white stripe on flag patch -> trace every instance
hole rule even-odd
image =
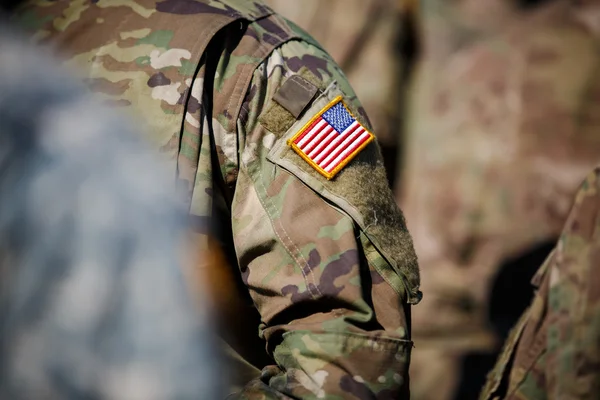
[[[365,130],[361,128],[355,130],[352,134],[345,139],[340,145],[336,147],[335,151],[331,152],[323,161],[320,166],[326,170],[331,165],[336,165],[341,161],[336,158],[347,148],[353,144],[357,142],[358,139]]]
[[[318,133],[322,127],[326,124],[326,121],[325,121],[321,119],[316,126],[312,128],[310,132],[298,143],[298,146],[304,147],[304,145],[308,143],[314,136],[314,135]]]
[[[329,154],[337,148],[342,142],[345,139],[354,132],[355,129],[361,125],[356,121],[340,134],[336,134],[337,137],[330,143],[331,144],[324,149],[323,148],[323,152],[314,158],[316,163],[320,164],[323,159],[329,156]]]
[[[326,106],[318,113],[297,133],[287,143],[306,161],[328,179],[332,178],[353,158],[369,143],[374,139],[374,135],[358,122],[350,112],[339,96]]]

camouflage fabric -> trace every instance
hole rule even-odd
[[[537,291],[531,306],[524,314],[519,324],[515,327],[494,371],[490,373],[488,382],[480,399],[597,399],[600,389],[600,310],[598,298],[598,252],[600,244],[598,240],[598,217],[600,210],[600,168],[596,168],[582,184],[554,251],[539,270],[532,282]]]
[[[399,47],[402,31],[402,18],[398,0],[302,0],[267,0],[266,2],[278,12],[296,23],[317,39],[323,47],[343,69],[365,108],[373,124],[374,132],[381,143],[385,145],[395,145],[400,138],[403,95],[403,85],[402,78],[404,66]]]
[[[598,120],[599,66],[598,40],[576,16],[569,2],[557,1],[523,14],[496,34],[482,36],[445,57],[443,64],[423,59],[412,95],[407,132],[406,164],[398,194],[419,254],[425,300],[413,312],[413,337],[416,343],[411,364],[412,395],[417,399],[450,399],[455,392],[463,359],[468,352],[486,353],[498,348],[500,340],[491,329],[489,320],[491,288],[503,262],[520,256],[545,243],[553,243],[559,234],[578,183],[599,160]],[[518,294],[509,292],[510,299]]]
[[[59,71],[54,60],[38,48],[29,48],[24,40],[18,40],[0,17],[0,204],[0,399],[178,399],[219,398],[220,364],[213,349],[212,329],[202,295],[198,304],[192,304],[180,269],[179,252],[186,224],[172,194],[162,185],[168,178],[147,145],[143,143],[130,125],[85,96],[84,88],[74,84],[67,73]]]
[[[412,344],[408,327],[409,304],[420,301],[418,266],[410,237],[387,184],[378,145],[371,143],[331,181],[324,178],[287,146],[287,141],[331,100],[339,95],[362,124],[371,127],[363,109],[338,66],[310,37],[275,14],[260,2],[234,1],[104,1],[92,2],[31,2],[21,11],[19,21],[37,30],[36,37],[50,41],[82,69],[91,88],[111,103],[138,115],[148,134],[170,163],[179,188],[185,191],[200,248],[208,231],[216,230],[240,281],[240,296],[249,295],[252,304],[239,319],[258,311],[260,323],[244,329],[230,329],[222,333],[239,363],[231,370],[233,398],[406,398],[408,394],[408,366]],[[292,77],[302,78],[304,93],[314,87],[315,97],[308,99],[297,116],[272,99]],[[266,349],[241,344],[257,330]],[[209,219],[219,221],[213,227],[206,224]]]
[[[458,50],[483,38],[491,36],[499,32],[509,24],[513,23],[518,16],[517,0],[420,0],[419,5],[419,21],[422,62],[444,68],[444,62]]]

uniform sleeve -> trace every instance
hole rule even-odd
[[[598,166],[585,180],[576,196],[573,208],[566,222],[557,247],[557,257],[549,272],[549,276],[547,348],[544,371],[548,394],[554,398],[592,399],[596,397],[600,387],[600,371],[597,367],[600,362],[600,303],[598,299],[600,242],[598,232],[598,220],[600,201],[600,170]],[[535,383],[535,369],[528,378]]]
[[[366,127],[370,126],[362,108],[341,72],[324,52],[301,41],[292,41],[279,48],[256,70],[238,122],[240,164],[232,206],[232,224],[235,248],[242,277],[261,316],[260,334],[266,339],[268,351],[277,364],[264,369],[260,378],[250,382],[240,394],[241,398],[326,398],[331,399],[408,398],[408,366],[412,346],[409,329],[409,304],[419,301],[418,269],[410,237],[388,187],[377,142],[370,143],[332,179],[322,176],[304,159],[290,149],[289,140],[333,99],[341,97],[350,112]],[[296,118],[274,105],[273,95],[293,76],[304,76],[320,89]]]

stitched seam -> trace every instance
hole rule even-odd
[[[245,75],[246,71],[251,67],[253,67],[252,70],[253,71],[258,67],[253,64],[246,64],[235,85],[232,97],[231,95],[225,110],[231,115],[233,115],[230,112],[232,100],[237,97],[236,94],[243,91],[245,89],[240,85],[244,84],[244,80],[242,79]],[[255,58],[258,53],[264,50],[265,47],[262,43],[252,55],[251,58]],[[233,129],[230,125],[229,130]],[[252,77],[249,81],[252,82]],[[242,97],[242,105],[243,103],[243,96]],[[262,62],[258,64],[259,66]]]
[[[199,72],[201,69],[200,63],[202,59],[202,55],[201,53],[196,66],[198,70],[197,72],[195,71],[192,77],[192,81],[190,85],[184,93],[186,98],[191,95],[191,91]],[[220,25],[222,21],[214,20],[206,26],[199,34],[198,37],[205,37],[206,32],[210,31],[215,27]],[[183,139],[183,135],[185,118],[188,113],[191,115],[188,111],[187,107],[185,107],[183,117],[182,126],[179,133],[180,137],[180,144]],[[197,53],[197,50],[203,46],[206,48],[212,40],[212,36],[211,39],[206,43],[196,42],[196,44],[192,50],[193,54]],[[200,101],[204,93],[204,85],[201,85],[202,91]]]
[[[411,340],[396,338],[361,335],[356,335],[349,332],[332,333],[334,332],[317,333],[310,331],[288,331],[283,334],[283,341],[286,342],[288,338],[308,334],[314,334],[315,338],[319,343],[325,343],[340,344],[340,342],[353,347],[357,345],[364,349],[367,349],[375,353],[386,353],[392,355],[405,352],[410,353],[414,344]]]
[[[245,111],[247,115],[242,122],[244,124],[248,123],[250,111],[243,103],[240,110],[243,111]],[[238,115],[238,119],[243,119],[239,117]],[[236,130],[237,132],[237,128],[236,126]]]
[[[312,297],[315,298],[316,296],[311,288],[309,280],[304,270],[303,265],[308,268],[313,280],[313,284],[318,294],[322,296],[322,294],[316,284],[316,280],[314,274],[307,261],[301,253],[297,246],[293,242],[281,223],[278,223],[283,233],[291,245],[302,260],[302,262],[300,262],[295,254],[280,236],[275,228],[273,229],[276,235],[297,264],[299,266],[308,290]],[[268,196],[266,188],[262,181],[263,177],[262,171],[259,171],[259,183],[265,193],[266,200],[267,200],[276,212],[276,208],[275,206]],[[272,217],[270,209],[262,200],[259,195],[259,199],[266,210],[272,225],[276,225]]]
[[[316,89],[318,90],[315,86],[311,84],[303,78],[298,75],[294,75],[291,79],[296,83],[302,88],[308,92],[310,93],[311,89],[315,88]],[[294,79],[294,78],[298,78],[299,79]]]
[[[374,256],[370,253],[374,252],[378,254],[378,253],[373,244],[369,243],[372,248],[372,251],[364,251],[368,264],[373,267],[379,276],[400,296],[405,299],[409,297],[408,290],[404,284],[404,280],[384,259],[383,263],[386,264],[387,268],[383,265],[379,265],[381,264],[377,261],[377,256]],[[387,272],[391,272],[395,275],[399,277],[403,286],[402,289],[397,288],[396,283],[392,282],[387,273]],[[361,231],[358,239],[360,240],[362,246],[364,250],[366,246],[363,242],[363,236],[365,241],[371,242],[363,231],[362,233],[362,228],[358,227]],[[345,211],[344,214],[349,215]],[[353,218],[349,216],[349,218]]]
[[[292,257],[296,262],[300,268],[302,274],[308,290],[314,298],[316,296],[310,286],[310,283],[306,274],[304,270],[303,265],[307,267],[311,275],[313,280],[313,284],[318,294],[322,296],[322,294],[315,283],[316,281],[313,271],[310,268],[307,261],[301,253],[298,248],[293,242],[285,229],[281,223],[278,223],[285,236],[298,255],[302,260],[302,262],[300,262],[295,254],[283,240],[274,228],[275,233]],[[265,186],[262,182],[263,177],[262,172],[259,172],[260,184],[266,195],[267,190]],[[276,224],[271,216],[269,208],[264,204],[263,205],[268,212],[271,223],[274,225]],[[272,207],[272,209],[276,211],[276,207],[267,195],[265,197]]]
[[[178,150],[176,162],[176,175],[179,176],[179,170],[180,166],[183,162],[181,148],[183,141],[183,133],[185,129],[185,123],[187,114],[192,115],[192,113],[189,113],[187,105],[184,105],[183,114],[183,119],[178,134],[179,138],[178,143]],[[208,115],[203,117],[199,118],[200,126],[198,137],[198,154],[195,161],[195,166],[196,170],[194,176],[194,181],[192,183],[191,195],[193,199],[194,188],[198,173],[198,167],[203,135],[202,128],[205,122],[204,119],[208,119]],[[184,93],[185,97],[189,99],[193,87],[196,79],[202,69],[201,62],[203,54],[200,54],[196,66],[196,70],[192,76],[192,81],[189,87]],[[205,34],[214,28],[219,26],[222,21],[213,20],[203,29],[199,33],[198,37],[205,37]],[[195,44],[192,49],[192,55],[198,53],[198,49],[204,47],[204,52],[214,36],[214,34],[206,43],[198,41]],[[204,84],[201,85],[202,92],[200,98],[200,103],[202,103],[202,99],[204,95]],[[189,203],[189,210],[192,206],[192,200]]]

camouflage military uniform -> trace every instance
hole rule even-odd
[[[83,88],[72,83],[72,77],[58,71],[54,60],[38,48],[32,49],[13,35],[0,16],[0,194],[0,399],[182,399],[215,398],[219,396],[220,364],[214,352],[205,307],[195,308],[188,297],[178,261],[181,237],[185,226],[172,195],[162,187],[167,178],[148,148],[133,132],[132,127],[86,97]]]
[[[336,174],[326,178],[309,156],[299,155],[293,139],[335,103],[345,116],[352,114],[364,129],[370,127],[367,117],[340,70],[315,41],[257,1],[101,0],[94,2],[32,2],[21,11],[19,22],[36,30],[35,37],[52,42],[87,74],[87,84],[107,102],[135,113],[169,165],[178,188],[186,197],[199,248],[205,245],[207,231],[216,229],[241,281],[240,294],[249,294],[254,308],[260,315],[260,325],[254,327],[266,341],[266,362],[247,355],[249,350],[265,353],[256,347],[241,346],[224,333],[240,364],[231,374],[238,384],[252,378],[238,394],[246,398],[388,398],[408,396],[408,365],[412,344],[409,331],[409,304],[420,300],[418,270],[412,242],[386,182],[378,147],[372,141]],[[206,222],[215,219],[220,222],[211,227]]]
[[[538,289],[533,302],[513,331],[495,368],[491,375],[480,399],[597,399],[600,392],[600,309],[598,296],[600,280],[598,217],[600,210],[600,168],[596,168],[587,178],[581,186],[555,249],[534,277],[532,283]]]
[[[439,61],[423,60],[409,113],[411,122],[407,131],[407,164],[404,172],[402,204],[420,261],[425,299],[413,312],[413,337],[416,344],[411,364],[412,395],[418,399],[448,399],[455,393],[463,357],[470,352],[486,353],[498,347],[498,338],[490,327],[489,304],[493,285],[503,263],[557,239],[577,185],[600,158],[600,142],[598,138],[598,90],[600,86],[598,40],[575,16],[569,2],[559,1],[517,16],[498,33],[481,32],[478,38],[456,41]],[[518,294],[506,293],[506,303]]]
[[[402,114],[402,84],[403,64],[399,47],[401,36],[401,12],[398,0],[302,0],[267,0],[266,3],[313,35],[344,71],[371,119],[375,133],[382,145],[394,145],[399,140]]]

